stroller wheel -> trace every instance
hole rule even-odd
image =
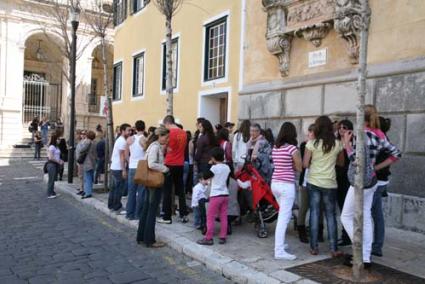
[[[260,238],[267,238],[268,236],[268,231],[265,229],[261,229],[257,231],[257,236]]]

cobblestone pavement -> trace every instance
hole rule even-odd
[[[42,183],[40,170],[33,167],[25,162],[0,167],[0,190],[2,198],[0,200],[0,283],[103,283],[231,283],[222,276],[208,270],[201,264],[176,252],[170,248],[150,249],[137,245],[135,241],[135,231],[116,222],[92,209],[71,202],[71,198],[63,195],[51,200],[46,197],[46,186]]]

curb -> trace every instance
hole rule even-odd
[[[255,284],[279,284],[277,283],[311,284],[318,283],[307,279],[304,279],[300,276],[284,270],[272,273],[274,275],[268,275],[263,272],[254,269],[230,257],[221,254],[207,247],[199,245],[185,237],[178,234],[175,231],[168,229],[163,225],[157,223],[156,228],[156,235],[158,239],[166,243],[170,247],[179,252],[184,254],[205,265],[208,269],[212,270],[237,283]],[[87,206],[93,207],[108,216],[116,220],[120,223],[136,229],[139,227],[137,222],[127,220],[124,216],[115,214],[108,209],[106,204],[96,198],[82,199],[75,194],[76,186],[72,184],[71,185],[64,182],[56,182],[55,186],[58,191],[65,194],[70,195],[79,202]],[[46,174],[43,179],[46,183]]]

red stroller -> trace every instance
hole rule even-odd
[[[257,236],[260,238],[264,238],[268,237],[268,231],[265,223],[271,223],[276,220],[278,216],[279,206],[273,195],[269,185],[250,162],[246,162],[240,171],[236,173],[236,178],[242,190],[247,190],[251,187],[252,193],[253,207],[256,211],[257,218],[256,223]]]

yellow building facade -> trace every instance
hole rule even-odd
[[[349,119],[355,124],[355,115],[358,102],[357,83],[360,34],[358,28],[359,14],[357,9],[362,1],[356,0],[270,0],[254,1],[246,0],[246,17],[242,82],[238,105],[239,111],[238,119],[248,119],[272,130],[276,136],[283,122],[292,122],[297,128],[299,142],[303,140],[309,126],[319,115],[329,115],[333,119]],[[403,151],[403,158],[391,168],[391,180],[388,186],[389,194],[386,215],[387,225],[425,232],[425,223],[422,217],[425,207],[425,195],[423,188],[425,165],[425,73],[425,39],[422,34],[425,29],[425,0],[369,0],[370,17],[367,64],[368,62],[366,103],[375,105],[381,115],[392,120],[388,138]]]
[[[186,1],[174,17],[172,25],[173,33],[174,116],[186,129],[194,129],[196,117],[204,117],[210,120],[213,124],[236,120],[238,112],[237,106],[239,86],[241,43],[241,1],[215,0],[200,0],[195,3]],[[148,126],[156,126],[166,113],[165,74],[165,18],[151,1],[117,1],[116,6],[114,57],[114,89],[113,112],[115,125],[127,122],[132,124],[139,119],[144,120]]]

